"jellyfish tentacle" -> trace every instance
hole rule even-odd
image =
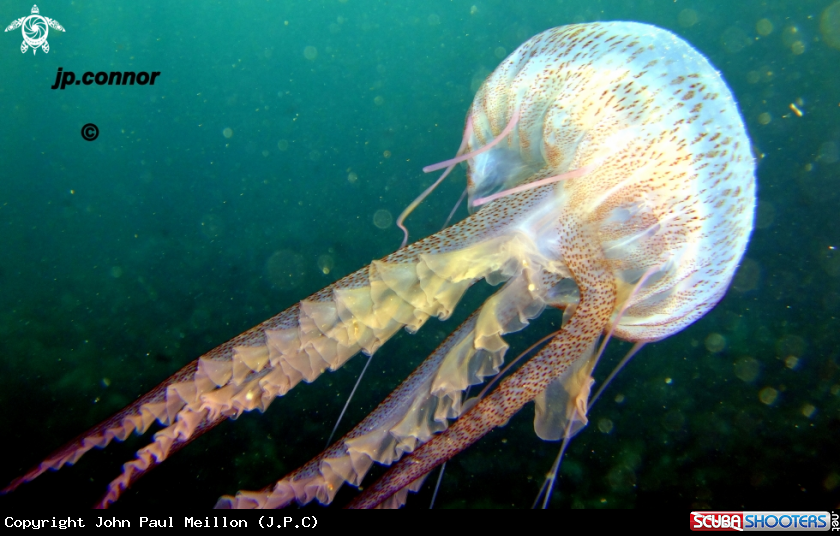
[[[590,356],[596,342],[609,323],[616,305],[616,285],[596,241],[571,218],[560,218],[560,228],[566,239],[560,248],[580,291],[580,302],[568,323],[554,339],[533,358],[501,383],[499,387],[464,414],[444,432],[431,439],[391,468],[380,480],[367,489],[350,504],[350,508],[372,508],[380,505],[419,477],[463,450],[494,428],[505,424],[521,407],[544,391],[552,380],[574,369],[573,365],[580,359]]]
[[[335,369],[360,350],[371,353],[403,325],[415,332],[431,314],[446,318],[466,288],[494,266],[481,267],[481,259],[476,259],[472,276],[452,282],[441,278],[426,266],[424,261],[473,243],[479,243],[498,230],[486,215],[476,214],[445,230],[408,246],[342,279],[203,355],[174,374],[151,391],[113,416],[56,450],[43,461],[10,483],[2,492],[6,493],[50,470],[74,463],[93,447],[103,448],[113,440],[123,441],[133,432],[144,434],[155,420],[167,427],[162,432],[159,451],[153,453],[161,462],[171,446],[180,444],[199,430],[211,428],[229,416],[255,408],[263,409],[273,397],[283,394],[301,380],[312,381],[326,368]]]
[[[115,438],[123,441],[132,431],[145,432],[156,419],[166,427],[155,434],[152,443],[138,451],[138,457],[124,465],[123,472],[110,486],[101,506],[112,503],[136,479],[190,441],[194,435],[208,430],[224,419],[254,409],[264,410],[275,397],[283,395],[302,380],[312,382],[327,368],[335,370],[360,350],[370,355],[402,326],[414,333],[431,315],[447,319],[467,288],[481,278],[495,273],[494,282],[509,278],[520,257],[535,255],[520,243],[519,237],[501,232],[508,219],[490,210],[475,214],[453,226],[398,251],[346,277],[199,358],[132,405],[64,447],[8,487],[7,492],[47,471],[75,461],[94,446],[103,447]],[[511,196],[509,202],[522,204],[524,200]],[[528,191],[525,200],[539,197]]]
[[[545,291],[563,278],[564,273],[540,271],[540,266],[535,263],[517,274],[492,296],[455,331],[393,392],[372,412],[345,436],[308,463],[271,486],[260,491],[239,491],[235,497],[223,496],[217,504],[217,508],[281,508],[295,501],[303,505],[316,499],[323,504],[329,504],[344,481],[358,487],[373,462],[389,465],[447,427],[447,420],[457,418],[464,410],[462,395],[468,386],[480,383],[488,376],[497,373],[508,346],[500,336],[525,328],[529,320],[539,315],[547,304]],[[394,496],[392,506],[400,506],[405,499],[405,493]],[[565,304],[548,300],[551,305],[561,306]]]
[[[404,226],[404,221],[423,200],[434,191],[437,187],[451,172],[454,168],[455,164],[446,167],[446,169],[436,181],[425,190],[406,207],[397,219],[396,226],[403,231],[404,237],[400,247],[404,247],[407,244],[409,235],[408,229]],[[467,145],[472,127],[472,117],[470,114],[467,118],[462,141],[456,155],[461,155]]]

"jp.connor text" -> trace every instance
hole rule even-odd
[[[95,73],[89,71],[84,73],[78,81],[73,71],[63,71],[63,67],[59,67],[57,73],[54,85],[50,86],[52,90],[59,89],[63,90],[66,86],[73,85],[91,85],[95,83],[97,85],[139,85],[143,86],[148,85],[154,85],[156,78],[162,73],[159,71],[149,73],[144,71],[139,72],[127,71],[123,72],[115,71],[109,73],[104,71]]]

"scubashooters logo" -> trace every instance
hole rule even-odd
[[[31,46],[34,55],[39,47],[43,49],[44,53],[49,53],[49,45],[47,41],[48,32],[50,27],[63,33],[65,30],[57,21],[40,15],[38,6],[34,4],[28,17],[22,17],[12,22],[4,31],[7,32],[14,30],[20,27],[22,28],[23,41],[20,48],[22,53],[26,53]]]

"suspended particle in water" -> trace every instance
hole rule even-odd
[[[201,232],[207,237],[213,239],[218,237],[224,232],[224,222],[220,217],[213,214],[205,214],[200,221]]]
[[[379,228],[384,230],[391,226],[393,219],[392,215],[389,211],[384,209],[380,209],[375,212],[373,218],[374,225]]]
[[[350,172],[347,177],[348,182],[352,183],[356,183],[358,179],[358,175],[354,172]]]
[[[303,256],[291,250],[278,250],[273,253],[266,262],[266,272],[268,279],[274,287],[283,290],[290,290],[295,288],[303,282],[306,270]]]
[[[231,138],[233,134],[233,130],[231,128],[227,127],[228,128],[224,128],[222,132],[224,137],[229,139],[230,138]]]
[[[740,28],[736,26],[731,26],[725,30],[721,36],[721,42],[725,50],[730,53],[734,54],[739,52],[751,44],[751,41],[745,32]]]
[[[311,61],[316,59],[318,55],[318,52],[316,47],[312,46],[307,46],[304,50],[303,54],[306,59]]]
[[[692,9],[683,9],[678,15],[678,22],[683,28],[688,28],[696,24],[698,20],[698,16],[696,11]]]
[[[774,28],[772,22],[766,18],[761,18],[756,24],[756,30],[759,35],[763,36],[767,36],[771,34]]]
[[[769,112],[763,112],[758,116],[758,120],[759,124],[764,125],[766,125],[770,123],[772,118]]]
[[[736,377],[747,383],[750,383],[756,380],[760,371],[760,365],[759,361],[751,357],[743,357],[734,362],[734,372]]]
[[[837,143],[830,141],[822,144],[819,148],[817,154],[817,160],[825,164],[832,164],[840,161],[840,148]]]
[[[776,211],[772,203],[765,201],[760,201],[756,207],[755,222],[755,229],[765,229],[770,227],[774,223]]]
[[[277,142],[277,146],[278,150],[283,151],[287,151],[289,147],[289,143],[286,139],[282,139]]]
[[[761,272],[761,265],[753,259],[745,258],[738,269],[732,284],[734,290],[738,292],[746,292],[758,288],[760,282]]]
[[[820,31],[822,35],[824,43],[833,48],[840,49],[840,0],[828,6],[823,12],[820,19]]]
[[[317,263],[318,267],[323,274],[327,275],[331,272],[334,267],[335,263],[334,258],[328,254],[324,254],[319,257]]]
[[[717,333],[711,333],[706,337],[705,341],[705,345],[708,351],[712,353],[718,353],[724,350],[726,346],[726,339],[721,334]]]
[[[776,400],[778,396],[778,391],[773,388],[768,386],[762,389],[759,393],[759,400],[766,405],[772,405]]]
[[[803,37],[798,27],[794,25],[789,25],[782,30],[781,34],[781,38],[783,43],[785,47],[790,48],[795,42],[800,41]]]

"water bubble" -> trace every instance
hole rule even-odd
[[[233,130],[231,128],[227,127],[228,128],[224,128],[222,132],[224,137],[229,139],[230,138],[231,138],[233,134]]]
[[[774,28],[772,22],[766,18],[761,18],[756,24],[756,30],[759,35],[763,36],[767,36],[771,34]]]
[[[678,15],[678,23],[683,27],[687,28],[692,26],[696,24],[698,20],[698,16],[696,11],[691,9],[683,9]]]
[[[823,41],[830,47],[840,49],[840,2],[834,2],[823,11],[820,20],[820,31],[823,37]]]
[[[278,150],[283,151],[287,151],[289,147],[289,143],[286,139],[282,139],[277,142],[277,146]]]
[[[380,209],[375,212],[373,217],[373,221],[375,226],[381,229],[386,229],[392,225],[393,219],[392,215],[389,211],[384,209]]]
[[[310,60],[315,60],[317,58],[318,54],[317,48],[313,46],[307,46],[304,50],[303,54],[306,59],[312,61]]]

